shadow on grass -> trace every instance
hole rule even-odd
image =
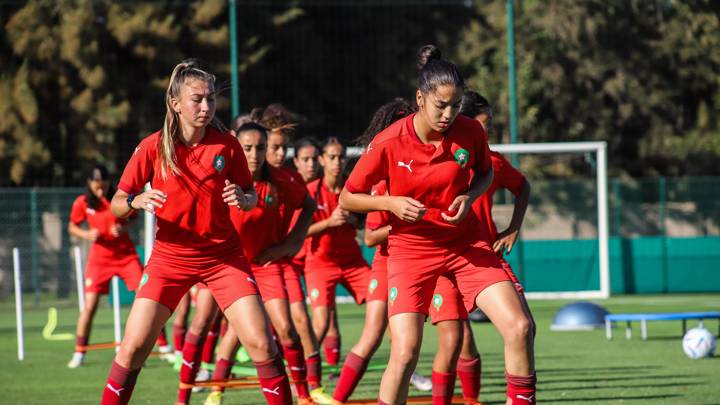
[[[648,401],[653,400],[665,399],[681,397],[679,394],[666,394],[662,395],[626,395],[604,396],[597,396],[569,397],[555,398],[541,397],[541,403],[568,402],[581,402],[585,403],[596,402],[602,402],[606,401],[610,402],[627,401],[643,401],[643,403],[648,403]],[[502,401],[497,403],[503,403]]]

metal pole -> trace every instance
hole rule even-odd
[[[84,308],[85,304],[84,299],[84,281],[82,265],[81,250],[79,246],[74,246],[73,249],[74,262],[75,266],[76,283],[77,287],[78,299],[79,311],[82,312]]]
[[[518,143],[518,127],[517,104],[516,68],[515,65],[515,47],[514,24],[514,13],[513,0],[506,0],[507,26],[507,43],[508,83],[509,97],[508,101],[510,112],[510,136],[511,134],[510,144]],[[517,155],[511,155],[511,161],[514,167],[519,165]]]
[[[661,237],[661,252],[663,285],[662,286],[662,292],[666,294],[669,290],[669,271],[667,249],[666,224],[665,226],[666,218],[666,201],[667,197],[666,186],[666,178],[662,175],[658,181],[658,191],[659,213],[658,212],[659,229]]]
[[[113,301],[114,323],[114,335],[115,341],[118,345],[116,348],[116,353],[119,349],[119,344],[120,343],[122,338],[120,306],[119,283],[119,278],[115,275],[112,280],[113,292]]]
[[[20,257],[18,248],[13,248],[14,276],[15,297],[16,315],[17,342],[18,356],[19,361],[24,361],[24,336],[23,319],[22,296],[22,292],[20,274]]]
[[[237,9],[236,0],[229,0],[229,35],[231,78],[231,105],[232,119],[238,116],[240,111],[239,94],[239,82],[238,59],[237,32]]]
[[[597,151],[597,189],[598,195],[598,233],[599,245],[598,249],[599,255],[600,287],[601,293],[603,298],[609,298],[610,294],[609,246],[609,241],[608,228],[609,222],[608,218],[607,177],[607,144],[603,141],[601,146]]]

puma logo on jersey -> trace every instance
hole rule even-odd
[[[96,211],[92,208],[86,208],[86,214],[91,215],[95,215],[96,213]]]
[[[373,148],[372,147],[372,142],[371,142],[369,143],[368,144],[366,149],[365,151],[367,155]]]
[[[121,391],[125,389],[126,388],[120,388],[116,389],[109,383],[105,386],[119,397],[121,396]]]
[[[268,388],[264,388],[262,389],[264,393],[265,392],[270,393],[276,396],[280,396],[279,389],[280,391],[280,387],[276,387],[276,388],[272,390]]]
[[[531,404],[534,403],[534,394],[531,394],[531,395],[527,397],[520,394],[516,394],[516,398],[524,400]]]
[[[413,173],[411,166],[414,160],[410,160],[409,164],[401,161],[398,161],[397,163],[399,167],[403,167],[407,169],[411,173]]]
[[[251,277],[247,277],[247,281],[249,281],[251,283],[256,285],[256,281],[252,278]]]
[[[318,203],[317,205],[317,209],[322,210],[326,210],[328,209],[327,205],[321,204]]]
[[[133,155],[137,154],[137,152],[141,149],[140,146],[137,146],[134,151],[133,154]]]

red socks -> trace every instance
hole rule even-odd
[[[444,373],[432,371],[432,405],[452,405],[452,399],[456,377],[456,373]]]
[[[321,386],[322,371],[320,355],[316,352],[306,358],[307,378],[310,389],[315,389]]]
[[[340,358],[340,351],[341,343],[340,336],[328,336],[326,335],[323,341],[323,346],[325,355],[325,359],[328,365],[338,365]]]
[[[367,368],[368,364],[368,360],[350,351],[347,355],[333,395],[333,399],[340,402],[346,402],[352,394]]]
[[[182,363],[180,371],[180,382],[178,392],[177,403],[189,403],[192,387],[200,365],[201,359],[201,348],[203,344],[203,338],[188,331],[183,348],[182,359]]]
[[[284,366],[280,358],[276,356],[275,358],[260,362],[254,362],[257,372],[259,382],[266,400],[269,405],[292,405],[292,396],[287,376],[284,369]]]
[[[228,379],[231,373],[232,368],[234,364],[234,361],[220,358],[215,364],[215,368],[212,379],[215,380],[224,380]],[[220,391],[224,391],[224,387],[220,387],[216,388],[213,388],[213,390]]]
[[[158,337],[156,342],[158,346],[167,346],[168,344],[167,339],[165,326],[163,326],[160,331],[160,333]]]
[[[532,405],[536,404],[535,392],[536,380],[536,374],[534,373],[529,376],[515,376],[510,374],[506,371],[505,373],[507,382],[507,395],[511,400],[513,405]]]
[[[84,353],[86,353],[89,339],[88,337],[83,337],[77,336],[76,339],[75,348],[75,352]]]
[[[185,338],[186,333],[186,329],[184,328],[178,327],[173,325],[174,348],[176,352],[181,352],[183,349]]]
[[[212,325],[210,330],[209,330],[204,343],[202,353],[202,362],[207,363],[214,363],[215,355],[215,349],[219,334],[220,330],[220,322],[222,318],[218,316],[218,320]]]
[[[102,396],[101,405],[123,405],[128,404],[138,376],[140,369],[134,370],[130,370],[120,365],[113,361]]]
[[[464,401],[478,401],[481,385],[481,370],[482,372],[480,357],[477,356],[471,359],[467,359],[459,358],[457,364],[457,375],[460,380]]]
[[[303,350],[299,342],[293,342],[288,345],[284,345],[283,350],[285,359],[287,360],[287,364],[293,382],[296,388],[298,398],[308,398],[310,397],[307,380],[307,372]]]

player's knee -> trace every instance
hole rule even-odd
[[[275,345],[269,336],[266,336],[261,334],[257,334],[246,338],[243,344],[250,355],[255,359],[256,356],[267,358],[271,357],[274,353]]]
[[[515,343],[524,343],[532,340],[532,322],[525,317],[519,317],[513,321],[513,322],[510,330],[508,336],[511,341]]]

